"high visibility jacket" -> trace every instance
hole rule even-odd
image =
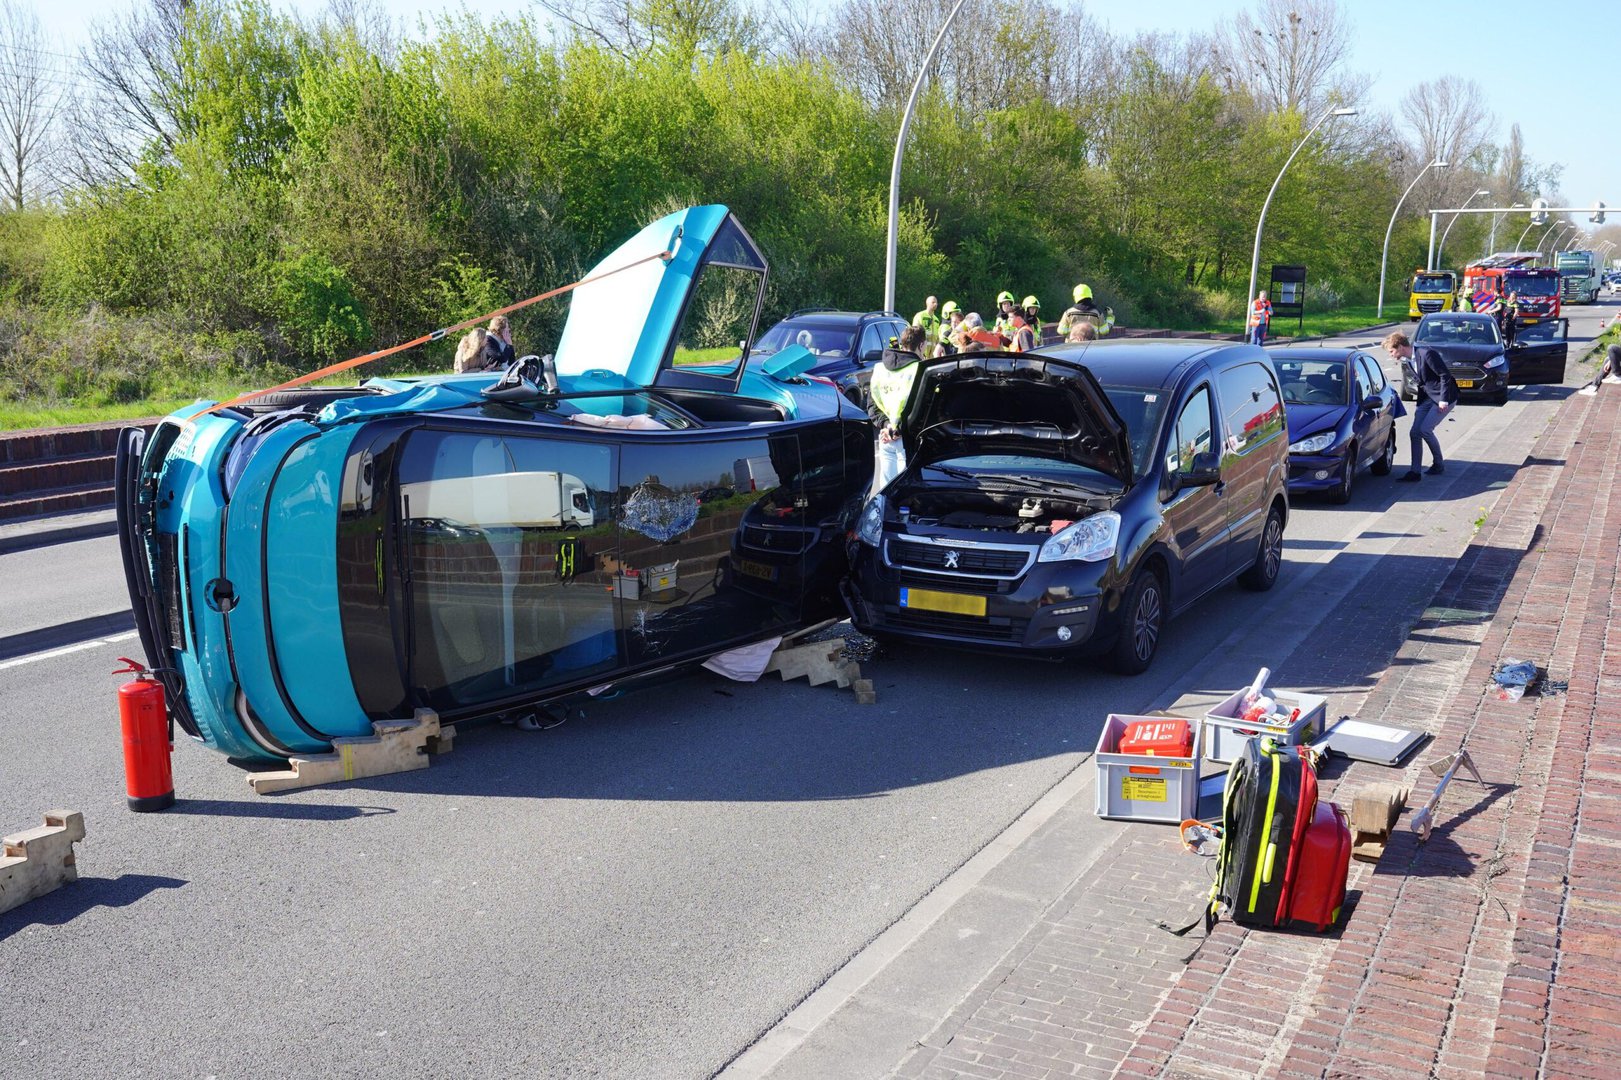
[[[1032,328],[1029,324],[1010,328],[1009,334],[1010,341],[1006,348],[1010,351],[1015,352],[1029,351],[1034,348],[1037,340],[1034,336]]]
[[[1106,316],[1089,300],[1084,300],[1066,309],[1060,320],[1057,329],[1059,336],[1066,337],[1077,322],[1089,322],[1097,329],[1099,337],[1106,336],[1115,325],[1112,315]]]
[[[938,314],[923,310],[915,314],[910,325],[924,329],[926,338],[929,342],[935,342],[939,340],[941,324],[941,319]]]
[[[1272,307],[1268,299],[1258,298],[1251,305],[1248,325],[1252,327],[1260,325],[1269,325],[1272,315]]]
[[[892,349],[885,349],[881,363],[873,368],[869,384],[869,414],[875,422],[887,422],[891,425],[897,424],[916,381],[920,358],[915,354]]]

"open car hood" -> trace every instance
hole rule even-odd
[[[921,465],[956,457],[987,454],[1012,454],[1063,461],[1089,468],[1129,485],[1133,475],[1129,438],[1124,424],[1093,374],[1082,365],[1034,354],[971,353],[923,361],[912,396],[898,426],[910,465]]]
[[[676,369],[675,361],[684,326],[696,326],[706,312],[687,317],[706,273],[712,266],[734,271],[754,293],[732,303],[752,306],[752,319],[743,311],[738,338],[753,342],[768,268],[761,252],[725,205],[705,205],[674,212],[648,225],[589,270],[585,279],[594,279],[572,291],[569,312],[554,355],[558,376],[618,376],[629,386],[698,385],[713,389],[735,389],[743,366],[731,364],[713,387],[701,375]]]

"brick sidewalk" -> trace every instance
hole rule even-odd
[[[1404,819],[1378,867],[1353,862],[1348,910],[1336,934],[1249,932],[1224,922],[1186,965],[1192,944],[1153,928],[1157,920],[1192,910],[1209,884],[1165,829],[1132,829],[1068,892],[1001,967],[895,1070],[907,1078],[1114,1075],[1407,1077],[1501,1075],[1612,1076],[1621,1037],[1621,704],[1601,704],[1600,694],[1621,690],[1621,630],[1609,631],[1621,538],[1621,500],[1611,507],[1621,443],[1621,394],[1567,401],[1358,711],[1363,719],[1429,727],[1437,736],[1403,770],[1420,806],[1435,784],[1423,765],[1466,742],[1488,787],[1455,780],[1428,844],[1419,846]],[[1506,654],[1535,660],[1571,683],[1567,696],[1501,703],[1485,691],[1493,663]],[[1365,782],[1395,780],[1397,771],[1357,762],[1323,781],[1324,796],[1345,804]]]

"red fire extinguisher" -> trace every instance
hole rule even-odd
[[[175,801],[171,764],[172,730],[168,720],[162,684],[143,665],[126,657],[120,657],[127,667],[115,670],[114,674],[133,673],[137,678],[122,685],[118,690],[128,804],[136,812],[160,811],[173,805]]]

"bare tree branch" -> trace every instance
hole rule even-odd
[[[51,191],[47,173],[40,167],[47,154],[62,98],[45,60],[47,43],[35,13],[14,0],[0,0],[0,198],[15,211]]]
[[[1259,0],[1255,14],[1240,13],[1216,37],[1217,64],[1232,85],[1245,88],[1262,110],[1315,112],[1330,100],[1349,101],[1355,99],[1357,89],[1347,83],[1344,68],[1350,50],[1350,25],[1337,0]]]

